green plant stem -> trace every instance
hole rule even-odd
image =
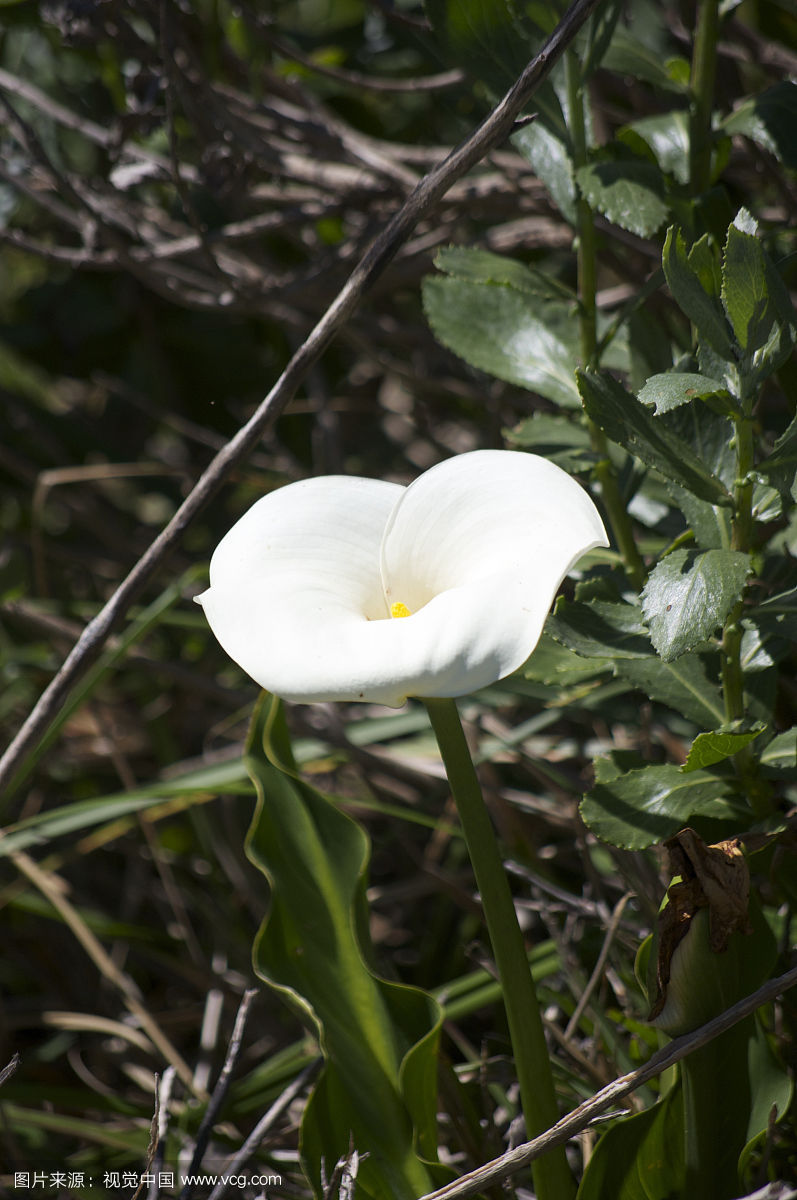
[[[719,0],[701,0],[698,11],[690,81],[691,93],[689,155],[690,188],[693,196],[698,196],[709,189],[711,183],[712,139],[712,115],[714,102],[717,50],[720,20],[719,15]]]
[[[753,492],[752,471],[754,466],[753,411],[754,396],[744,387],[740,403],[740,413],[735,417],[736,477],[731,532],[731,549],[749,554],[753,548]],[[741,658],[743,601],[739,600],[728,616],[723,629],[721,645],[721,676],[726,722],[742,721],[747,712],[744,677]],[[734,767],[757,816],[763,816],[771,811],[769,792],[756,771],[756,754],[752,745],[747,745],[734,756]]]
[[[502,988],[528,1137],[534,1137],[556,1123],[558,1114],[550,1062],[540,1012],[526,950],[495,834],[466,741],[454,699],[426,699],[425,703],[442,756],[470,855]],[[575,1195],[575,1185],[562,1147],[541,1157],[533,1166],[534,1187],[539,1200],[568,1200]]]
[[[734,488],[734,502],[731,526],[731,549],[747,553],[751,550],[753,521],[752,512],[753,485],[749,477],[753,466],[753,447],[751,399],[744,396],[741,407],[742,411],[735,419],[736,481]],[[726,620],[722,640],[722,684],[726,721],[730,722],[742,719],[745,714],[745,700],[741,656],[742,629],[740,624],[742,605],[740,601],[733,609]]]
[[[592,366],[597,342],[597,253],[593,212],[586,198],[578,191],[576,202],[577,262],[581,354],[583,367]],[[569,130],[573,149],[573,165],[576,172],[587,164],[588,154],[584,93],[578,57],[572,50],[567,50],[565,57],[568,105]]]
[[[579,307],[580,349],[583,366],[597,366],[597,245],[593,211],[584,196],[579,193],[576,202],[577,263]],[[591,420],[586,419],[592,447],[599,460],[593,474],[600,485],[602,501],[629,580],[638,591],[646,580],[646,570],[634,540],[631,522],[617,482],[616,474],[609,455],[608,442],[602,430]],[[575,170],[587,164],[588,154],[584,94],[578,58],[571,50],[565,56],[570,133],[573,149],[573,161]]]

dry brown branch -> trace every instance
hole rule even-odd
[[[132,603],[192,522],[237,465],[241,463],[284,409],[303,379],[424,215],[430,213],[454,182],[508,138],[518,116],[596,6],[599,0],[575,0],[539,54],[533,59],[509,91],[467,140],[458,146],[441,165],[424,177],[366,252],[328,309],[296,352],[252,417],[216,456],[161,534],[157,537],[86,629],[0,760],[0,791],[8,788],[77,680],[97,657],[110,633],[119,625]]]
[[[696,1030],[678,1038],[652,1056],[644,1066],[616,1079],[562,1119],[544,1133],[447,1185],[423,1196],[420,1200],[463,1200],[507,1178],[528,1165],[547,1151],[566,1142],[624,1097],[738,1023],[797,984],[797,967],[769,981],[755,992]]]
[[[16,1071],[20,1063],[20,1055],[16,1052],[10,1060],[0,1071],[0,1086],[2,1086]]]

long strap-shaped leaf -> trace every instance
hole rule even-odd
[[[421,1157],[435,1159],[436,1060],[442,1011],[432,997],[420,990],[387,983],[376,976],[367,962],[368,949],[364,886],[369,847],[366,832],[296,774],[280,703],[264,692],[254,712],[245,758],[259,797],[246,848],[252,861],[270,879],[272,905],[255,943],[254,960],[257,973],[284,996],[316,1030],[326,1063],[302,1122],[301,1149],[308,1180],[319,1195],[322,1167],[329,1177],[337,1161],[353,1147],[360,1157],[356,1196],[401,1200],[423,1194],[430,1186],[430,1173]]]

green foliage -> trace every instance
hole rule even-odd
[[[584,822],[603,840],[627,850],[640,850],[664,841],[699,817],[728,822],[729,828],[746,817],[746,805],[736,798],[727,783],[703,771],[696,771],[685,774],[672,764],[645,767],[620,774],[614,764],[600,760],[596,765],[596,785],[582,800],[580,811]]]
[[[643,237],[653,235],[667,219],[669,209],[663,194],[661,172],[650,163],[621,160],[614,162],[594,162],[578,169],[576,177],[579,190],[591,207],[617,226]]]
[[[470,263],[464,278],[457,273],[464,256],[441,258],[438,263],[450,275],[425,279],[423,294],[426,315],[436,335],[443,344],[458,352],[472,365],[497,377],[531,389],[566,407],[577,407],[578,399],[572,368],[575,352],[571,307],[561,300],[543,299],[532,275],[517,264],[497,273],[490,256],[481,255]]]
[[[683,107],[625,122],[613,143],[598,147],[578,79],[600,61],[674,94],[690,85],[687,64],[650,55],[620,23],[593,59],[570,60],[557,92],[570,106],[542,105],[538,119],[513,137],[578,238],[578,338],[545,338],[546,315],[519,263],[490,264],[489,283],[527,295],[497,314],[483,260],[481,287],[470,270],[468,293],[451,282],[466,262],[438,264],[450,277],[425,284],[426,313],[439,340],[471,364],[538,394],[542,408],[508,431],[510,441],[597,481],[626,573],[625,586],[614,577],[581,581],[574,600],[560,598],[525,677],[556,688],[563,701],[619,707],[628,690],[647,696],[654,716],[685,740],[681,762],[644,761],[651,755],[618,750],[595,762],[595,782],[581,800],[580,816],[594,836],[627,852],[641,853],[691,824],[711,840],[747,830],[781,828],[770,781],[784,782],[794,761],[794,730],[776,733],[776,667],[794,656],[783,636],[794,629],[790,601],[771,580],[780,547],[767,549],[768,529],[797,499],[794,422],[763,438],[754,423],[776,375],[787,393],[794,374],[795,318],[774,237],[764,238],[749,210],[733,212],[721,189],[685,200],[706,164],[719,175],[730,146]],[[614,1126],[600,1139],[578,1193],[589,1200],[668,1200],[677,1193],[731,1197],[765,1127],[764,1105],[781,1115],[789,1104],[789,1085],[754,1021],[684,1067],[683,1078],[658,1104]],[[649,298],[639,293],[599,338],[595,299],[598,256],[596,215],[612,226],[649,239],[672,217],[661,247],[663,273],[675,307],[664,324],[644,324],[635,308]],[[794,85],[789,82],[744,101],[720,124],[724,134],[744,134],[792,166]],[[760,982],[772,968],[772,953],[760,971],[745,939],[736,934],[734,954],[707,971],[719,989],[703,1016],[710,1015]],[[618,376],[613,341],[626,324],[649,339],[632,341],[631,360],[652,366],[633,392]],[[649,529],[644,568],[634,556],[628,521],[630,511]],[[575,418],[565,354],[570,350],[587,425]],[[523,366],[506,352],[520,345],[527,351]],[[691,84],[701,86],[703,61],[691,70]],[[746,983],[735,977],[737,957]]]
[[[714,1132],[716,1147],[722,1154],[721,1176],[714,1165],[711,1177],[699,1181],[697,1172],[689,1166],[682,1134],[687,1115],[683,1086],[678,1082],[652,1107],[616,1122],[601,1138],[585,1173],[578,1194],[578,1200],[638,1200],[670,1200],[701,1184],[700,1195],[734,1195],[737,1166],[742,1170],[768,1127],[772,1113],[782,1117],[792,1099],[789,1079],[775,1061],[761,1026],[751,1017],[737,1030],[723,1036],[689,1061],[690,1087],[694,1089],[696,1072],[701,1077],[698,1085],[702,1102],[717,1120]],[[735,1065],[741,1058],[749,1067],[749,1083],[755,1102],[752,1108],[738,1088]]]
[[[669,479],[683,486],[698,498],[718,504],[731,504],[731,497],[726,487],[688,443],[673,427],[659,421],[615,379],[606,373],[578,371],[578,385],[588,417],[611,439]]]
[[[255,710],[245,759],[258,793],[258,807],[247,842],[249,857],[268,877],[271,888],[270,910],[254,948],[255,965],[261,977],[287,997],[317,1033],[326,1065],[303,1117],[301,1145],[308,1176],[316,1194],[321,1196],[323,1172],[348,1155],[351,1136],[365,1158],[359,1179],[362,1195],[377,1198],[386,1194],[409,1199],[429,1188],[429,1176],[414,1148],[429,1157],[436,1157],[435,1111],[436,1059],[441,1013],[431,996],[379,980],[369,966],[364,889],[368,850],[365,832],[296,774],[278,701],[264,694]]]
[[[680,1085],[676,1083],[657,1104],[614,1124],[601,1138],[591,1158],[578,1192],[578,1200],[606,1200],[610,1196],[620,1200],[670,1200],[681,1192],[684,1180],[684,1154],[681,1134],[684,1120],[683,1103]]]
[[[705,234],[688,251],[684,235],[673,227],[668,230],[663,251],[663,266],[667,283],[676,302],[698,329],[701,337],[724,360],[732,359],[732,338],[719,297],[721,282],[718,253]]]
[[[721,401],[728,395],[722,384],[717,381],[700,375],[681,372],[673,372],[650,376],[639,392],[638,398],[641,402],[654,407],[657,416],[670,411],[696,399],[708,402],[716,400]]]
[[[795,342],[795,314],[788,294],[756,235],[755,223],[742,209],[735,223],[730,226],[724,252],[722,274],[722,303],[741,351],[739,370],[741,378],[752,386],[776,370],[789,357]]]
[[[761,734],[765,727],[759,723],[756,727],[747,730],[723,729],[700,733],[692,743],[686,761],[680,769],[684,772],[689,772],[711,766],[732,757]]]
[[[651,639],[658,653],[666,663],[705,642],[724,621],[740,597],[751,568],[748,556],[739,552],[727,550],[711,550],[703,551],[675,550],[660,561],[649,577],[642,595],[642,610],[649,627]]]
[[[787,964],[797,898],[790,816],[797,801],[797,612],[795,227],[797,84],[785,77],[797,30],[790,3],[695,5],[720,23],[704,45],[675,0],[604,1],[528,104],[516,128],[424,218],[226,490],[186,527],[170,565],[120,619],[3,796],[2,1068],[18,1048],[23,1062],[0,1090],[0,1160],[93,1173],[85,1200],[120,1191],[100,1184],[106,1166],[144,1167],[156,1077],[177,1060],[148,1039],[131,1004],[141,999],[191,1066],[161,1095],[167,1165],[190,1157],[243,990],[254,981],[250,943],[275,885],[254,958],[262,990],[207,1149],[215,1171],[291,1086],[297,1091],[251,1163],[284,1174],[284,1191],[307,1200],[353,1143],[360,1162],[354,1195],[419,1195],[448,1177],[437,1157],[464,1172],[503,1153],[517,1112],[516,1077],[476,890],[423,711],[316,706],[288,712],[301,779],[287,765],[282,731],[264,748],[268,705],[258,706],[246,760],[261,793],[246,860],[242,848],[253,801],[242,748],[255,693],[211,642],[192,600],[217,539],[257,496],[296,477],[339,472],[406,480],[443,456],[501,442],[545,456],[582,479],[600,506],[612,545],[577,564],[526,666],[461,705],[528,935],[529,964],[556,1034],[551,1059],[561,1111],[574,1108],[606,1077],[638,1066],[658,1044],[631,966],[667,887],[660,844],[688,822],[707,839],[740,837],[764,924],[693,974],[711,1012]],[[268,11],[201,0],[191,6],[2,4],[4,172],[0,193],[0,679],[0,721],[8,743],[73,643],[327,310],[358,257],[420,178],[469,134],[536,52],[566,5],[495,0],[408,0],[397,5],[295,0]],[[581,1200],[727,1199],[794,1176],[797,1133],[784,1062],[797,1031],[793,994],[636,1097],[643,1111],[597,1126]],[[300,1120],[302,1073],[321,1050],[325,1067]]]
[[[505,0],[425,0],[425,9],[438,43],[448,61],[464,67],[474,78],[486,82],[494,94],[500,95],[509,88],[532,56],[530,42],[535,33],[539,39],[541,31],[527,15],[526,10]],[[554,5],[548,19],[553,21],[555,14]]]
[[[654,158],[662,172],[673,177],[678,184],[686,185],[689,175],[689,135],[688,114],[681,109],[663,114],[642,118],[629,124],[618,131],[618,139],[637,152],[647,150]]]
[[[797,149],[794,138],[794,124],[797,119],[797,84],[790,80],[783,80],[759,94],[744,98],[723,122],[724,133],[741,134],[752,139],[771,153],[786,167],[793,171],[797,170]]]
[[[797,418],[795,418],[775,443],[772,452],[758,464],[756,472],[778,489],[786,502],[796,500],[795,485],[797,478]]]
[[[569,602],[561,598],[556,602],[555,613],[547,622],[547,629],[552,636],[578,654],[587,657],[617,659],[650,657],[650,647],[641,609],[629,604],[597,600],[585,602]]]
[[[513,428],[504,431],[509,445],[525,448],[554,462],[563,469],[571,473],[578,473],[592,468],[595,464],[597,457],[593,449],[589,432],[578,419],[570,419],[561,415],[538,414],[524,420]]]
[[[577,189],[571,148],[565,138],[540,119],[513,134],[513,143],[529,162],[538,178],[543,182],[560,213],[571,224],[575,224]]]
[[[683,655],[673,662],[666,662],[653,654],[643,659],[618,659],[615,665],[615,672],[653,701],[665,705],[674,713],[682,714],[699,728],[713,728],[723,721],[725,714],[721,692],[705,656],[696,653]]]

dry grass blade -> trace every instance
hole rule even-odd
[[[130,1013],[137,1018],[142,1029],[156,1048],[173,1067],[186,1087],[196,1095],[196,1090],[191,1069],[141,1001],[135,984],[115,963],[78,912],[65,896],[56,876],[43,870],[25,852],[17,852],[10,856],[16,867],[50,902],[70,929],[103,976],[119,990]],[[199,1098],[207,1098],[202,1092]]]

